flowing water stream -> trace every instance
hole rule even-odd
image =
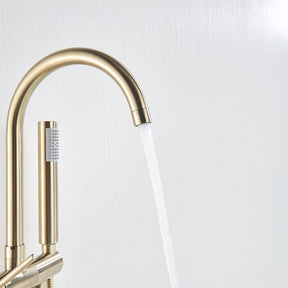
[[[176,269],[172,242],[169,227],[164,195],[158,164],[157,158],[156,156],[151,127],[151,124],[143,124],[138,127],[140,134],[143,146],[149,172],[153,188],[157,211],[161,235],[163,241],[163,245],[170,282],[172,288],[180,288],[179,284]]]

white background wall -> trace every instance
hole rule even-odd
[[[12,94],[24,73],[39,59],[58,49],[74,46],[83,46],[105,51],[121,61],[132,71],[146,95],[151,109],[154,133],[165,190],[181,288],[283,288],[288,286],[288,151],[288,79],[288,5],[286,0],[165,0],[31,1],[0,0],[0,233],[1,247],[5,244],[5,133],[6,115]],[[92,68],[76,66],[57,71],[43,82],[33,96],[27,111],[24,130],[24,169],[25,239],[27,254],[41,251],[38,242],[37,186],[37,120],[58,120],[61,132],[61,160],[59,164],[59,201],[60,241],[58,247],[65,259],[64,269],[56,279],[56,287],[121,287],[126,288],[169,287],[151,188],[137,129],[132,127],[128,108],[121,91],[115,83],[103,73]],[[3,268],[3,253],[0,249],[0,263]]]

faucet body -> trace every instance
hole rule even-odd
[[[42,255],[36,258],[24,260],[23,222],[22,159],[23,123],[26,107],[33,92],[41,81],[51,73],[59,68],[69,65],[82,64],[96,67],[110,75],[119,85],[126,97],[132,116],[133,122],[135,126],[151,122],[148,109],[143,95],[139,87],[131,74],[125,67],[112,57],[99,51],[83,48],[73,48],[62,50],[48,56],[39,62],[28,71],[21,81],[16,90],[10,104],[7,120],[6,149],[6,181],[7,188],[6,193],[6,221],[5,271],[0,279],[0,287],[6,285],[5,287],[33,287],[37,284],[28,281],[25,273],[33,268],[37,270],[37,263],[45,262],[47,257],[50,257],[48,262],[50,266],[53,261],[57,264],[57,269],[51,270],[49,275],[57,272],[61,269],[59,263],[61,262],[58,253],[55,249],[55,242],[57,237],[50,237],[45,234],[40,233],[40,244],[42,244]],[[37,281],[41,284],[44,278],[38,277]],[[46,243],[43,238],[52,240]],[[55,259],[50,259],[53,255]]]

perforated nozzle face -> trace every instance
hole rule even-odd
[[[58,128],[46,128],[46,162],[54,162],[59,160],[59,132]]]

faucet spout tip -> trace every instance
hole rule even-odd
[[[138,126],[144,124],[153,122],[151,120],[151,119],[149,111],[147,107],[143,107],[145,108],[142,108],[132,111],[132,115],[133,121],[135,126]]]

